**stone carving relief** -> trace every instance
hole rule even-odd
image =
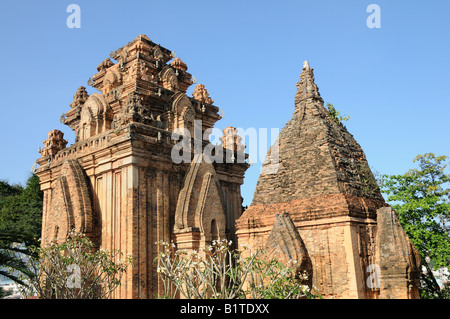
[[[137,63],[139,63],[138,68],[139,66],[139,71],[138,75],[139,79],[143,80],[144,81],[152,81],[153,77],[151,74],[150,70],[151,70],[144,62],[140,61]]]
[[[154,77],[151,73],[151,70],[145,62],[141,60],[138,60],[134,61],[132,65],[131,65],[126,73],[125,80],[126,78],[125,82],[130,82],[134,81],[138,79],[146,81],[152,81]]]
[[[132,122],[138,122],[146,124],[155,126],[159,128],[163,128],[164,124],[161,119],[161,115],[156,115],[147,108],[144,104],[142,97],[136,92],[132,91],[128,95],[122,108],[121,112],[115,113],[111,127],[111,128],[115,129]]]

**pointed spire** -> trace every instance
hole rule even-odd
[[[303,64],[303,69],[310,69],[309,63],[306,59]]]
[[[314,81],[315,79],[313,70],[310,66],[308,61],[304,61],[302,71],[300,75],[300,80],[297,84],[297,93],[295,99],[295,103],[296,105],[301,102],[305,100],[310,98],[319,100],[323,102],[323,101],[320,95],[319,90],[317,86]]]
[[[292,118],[280,132],[277,141],[269,150],[266,155],[266,159],[273,159],[262,164],[261,173],[255,190],[252,205],[263,205],[288,202],[313,197],[322,196],[326,197],[332,194],[350,194],[376,201],[385,202],[375,182],[366,184],[374,178],[362,149],[350,133],[339,126],[332,120],[324,106],[317,87],[314,82],[313,70],[305,62],[297,87],[297,92],[295,108]],[[275,174],[271,173],[273,169]]]

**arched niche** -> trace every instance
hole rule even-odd
[[[190,100],[186,94],[180,92],[175,95],[174,100],[172,104],[172,112],[174,117],[172,123],[172,130],[174,131],[178,129],[183,130],[181,129],[186,129],[190,132],[192,139],[194,136],[194,130],[195,110]]]
[[[160,73],[159,77],[160,77],[162,87],[164,87],[164,88],[172,91],[175,92],[179,91],[179,85],[178,78],[173,68],[166,66]]]
[[[174,229],[175,237],[189,242],[185,247],[194,249],[204,247],[211,244],[212,240],[217,240],[226,239],[226,216],[220,183],[213,165],[201,160],[202,154],[196,155],[187,172],[184,180],[183,187],[179,194],[175,215],[175,222]],[[185,240],[188,236],[190,240]]]
[[[77,160],[66,160],[62,165],[60,169],[60,175],[56,180],[52,189],[50,203],[46,212],[45,221],[46,219],[44,230],[47,235],[45,239],[60,242],[65,241],[71,231],[82,233],[93,239],[95,220],[93,211],[91,191],[89,185],[89,181],[84,171]]]
[[[103,84],[101,90],[103,94],[106,94],[110,92],[115,88],[122,84],[122,76],[118,69],[118,65],[114,65],[116,66],[111,67],[107,70],[105,75],[103,79]]]
[[[110,129],[112,120],[112,111],[104,98],[101,94],[97,93],[93,93],[87,100],[83,106],[81,111],[79,129],[77,138],[79,140],[83,140],[101,133]]]

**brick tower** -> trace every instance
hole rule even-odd
[[[398,222],[395,212],[386,204],[370,169],[364,153],[360,146],[343,126],[333,120],[326,109],[314,79],[313,69],[305,62],[297,87],[293,117],[281,131],[276,145],[269,150],[266,159],[274,157],[272,152],[276,151],[279,162],[275,172],[266,169],[270,164],[264,162],[251,205],[237,221],[237,232],[239,243],[247,243],[255,247],[285,246],[282,250],[291,258],[298,255],[303,263],[306,255],[311,260],[312,268],[311,273],[313,284],[321,295],[328,298],[416,298],[418,294],[418,279],[420,258]],[[277,216],[291,219],[295,225],[301,239],[296,241],[298,247],[304,243],[306,251],[299,254],[290,254],[290,240],[272,242],[269,237]],[[295,228],[286,228],[284,238],[298,238]]]
[[[97,73],[87,82],[100,92],[90,95],[80,86],[68,111],[61,120],[76,132],[75,143],[67,147],[62,132],[56,130],[50,132],[42,150],[37,171],[44,194],[44,203],[42,237],[43,245],[51,240],[64,240],[70,230],[74,229],[89,236],[99,248],[118,249],[123,253],[132,255],[134,266],[128,270],[113,298],[151,298],[162,291],[153,262],[159,251],[155,241],[172,241],[182,248],[200,248],[215,239],[235,239],[235,221],[242,213],[242,201],[240,189],[248,164],[223,161],[207,162],[191,147],[186,160],[173,161],[173,148],[180,142],[171,134],[176,131],[180,139],[185,137],[189,144],[199,145],[200,154],[208,143],[208,131],[220,118],[218,110],[203,84],[198,84],[191,98],[186,91],[193,81],[186,64],[165,48],[152,42],[147,36],[141,35],[116,51],[97,66]],[[219,154],[224,145],[219,145],[214,151]],[[195,125],[201,138],[195,138]],[[227,141],[234,138],[224,137]]]

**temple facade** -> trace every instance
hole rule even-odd
[[[40,179],[44,197],[42,236],[43,245],[53,240],[63,241],[71,230],[83,233],[90,237],[98,248],[117,250],[132,256],[134,266],[125,275],[120,286],[114,293],[113,298],[152,298],[163,291],[153,261],[160,251],[156,241],[174,242],[178,247],[198,249],[217,239],[229,239],[236,243],[235,221],[242,213],[241,187],[248,164],[230,162],[225,159],[227,152],[223,151],[224,161],[205,162],[201,156],[208,142],[208,130],[220,119],[219,110],[202,83],[196,86],[192,97],[185,93],[194,82],[192,75],[187,72],[187,65],[165,48],[152,42],[147,36],[141,35],[113,53],[97,66],[97,72],[87,82],[99,92],[88,95],[85,87],[79,87],[69,108],[61,120],[76,133],[76,142],[68,147],[61,131],[51,131],[40,152],[42,157],[37,161],[40,166],[36,172]],[[234,137],[227,135],[231,128],[224,130],[223,140],[230,143],[217,146],[209,153],[219,153],[220,148],[232,149]],[[173,154],[180,142],[184,148]]]
[[[42,244],[65,240],[71,230],[86,234],[98,248],[117,250],[132,256],[133,265],[125,275],[112,298],[153,298],[163,291],[153,260],[159,253],[158,241],[172,242],[179,248],[199,250],[218,238],[232,240],[233,244],[248,244],[255,248],[261,248],[279,260],[295,259],[308,275],[308,282],[317,293],[327,298],[417,298],[420,258],[399,223],[395,212],[385,203],[360,146],[342,125],[333,120],[325,108],[314,79],[313,69],[305,62],[298,84],[293,117],[282,130],[275,145],[269,150],[259,178],[251,206],[243,212],[241,189],[249,163],[237,160],[246,156],[235,127],[224,128],[220,144],[211,146],[209,135],[216,122],[220,119],[219,110],[203,84],[196,85],[191,97],[186,91],[195,82],[185,63],[169,50],[152,42],[146,35],[140,35],[102,61],[87,83],[98,91],[89,95],[84,86],[79,87],[61,121],[75,132],[75,142],[68,147],[63,133],[57,130],[50,131],[38,160],[39,167],[36,172],[40,179],[44,197]],[[272,160],[277,159],[275,170]]]

